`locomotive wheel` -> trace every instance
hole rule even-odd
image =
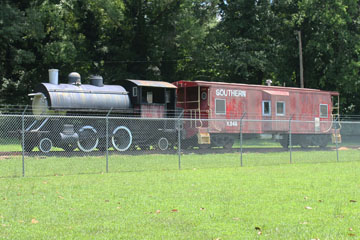
[[[99,139],[97,135],[97,132],[95,128],[91,126],[83,126],[79,131],[79,139],[77,142],[78,147],[81,151],[86,152],[90,152],[94,150],[98,145],[99,141]]]
[[[40,140],[39,145],[39,147],[38,145],[40,151],[44,153],[46,153],[50,152],[52,147],[53,147],[53,145],[52,141],[48,138],[44,138]]]
[[[127,127],[123,126],[118,126],[118,127],[114,129],[112,139],[111,139],[113,147],[118,151],[125,151],[129,149],[132,143],[132,136],[131,132]]]
[[[62,148],[65,150],[63,151],[70,152],[74,151],[76,147],[71,144],[65,144],[67,145],[63,145]]]
[[[98,150],[104,152],[106,151],[106,140],[105,138],[101,138],[99,141],[99,143],[97,147]],[[109,138],[108,147],[108,148],[112,147],[110,145],[110,140]]]
[[[139,145],[138,148],[139,146],[140,150],[145,150],[143,151],[147,150],[150,150],[150,146],[148,145]]]
[[[165,137],[161,137],[158,141],[157,145],[160,150],[164,151],[168,149],[169,147],[169,142],[167,138]]]
[[[26,141],[24,144],[24,151],[27,152],[31,152],[34,148],[36,145],[37,144],[31,141]]]

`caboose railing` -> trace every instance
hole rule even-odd
[[[201,103],[200,96],[200,86],[198,86],[197,89],[197,99],[195,100],[188,101],[187,99],[186,92],[186,88],[184,88],[184,95],[182,101],[179,98],[177,103],[182,105],[185,110],[185,114],[184,116],[189,118],[190,119],[190,127],[193,128],[201,128],[203,125],[203,123],[201,119],[201,114],[200,101]],[[194,107],[191,109],[187,109],[187,104],[193,104],[191,105]],[[194,106],[192,105],[196,105],[197,106]]]
[[[188,109],[185,111],[189,113],[189,118],[191,119],[190,122],[190,127],[201,128],[203,125],[201,118],[201,113],[199,109]]]

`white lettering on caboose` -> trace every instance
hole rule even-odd
[[[223,89],[216,89],[216,96],[223,96],[228,97],[226,96],[233,97],[246,97],[246,91],[240,90]]]
[[[228,127],[233,127],[238,126],[238,125],[237,121],[228,121],[226,122]]]

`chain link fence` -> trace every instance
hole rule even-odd
[[[266,120],[244,115],[241,119],[197,119],[177,118],[151,118],[147,119],[132,117],[117,117],[109,114],[105,116],[35,116],[24,113],[0,114],[0,177],[64,175],[97,173],[160,170],[235,167],[247,167],[271,165],[331,162],[360,161],[360,121],[350,121],[320,122],[316,121],[286,119],[277,121]]]

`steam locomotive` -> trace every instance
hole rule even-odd
[[[176,104],[176,86],[167,82],[134,80],[128,79],[123,81],[121,85],[104,85],[102,76],[90,76],[90,84],[82,84],[80,75],[75,72],[68,74],[68,83],[59,85],[57,69],[49,69],[50,83],[42,83],[35,88],[35,92],[28,95],[32,98],[32,110],[36,119],[27,125],[24,148],[27,151],[31,151],[37,146],[41,152],[49,152],[54,146],[62,148],[66,151],[71,151],[77,148],[84,152],[90,152],[98,149],[103,151],[112,146],[116,151],[125,151],[134,146],[147,146],[151,144],[163,150],[169,147],[169,139],[175,138],[176,130],[173,122],[156,119],[170,119],[175,116]],[[99,118],[93,117],[77,117],[75,116],[90,113],[103,116]],[[121,118],[107,118],[107,125],[104,121],[104,116],[121,116]],[[136,121],[143,118],[154,119],[154,121]],[[66,118],[61,118],[61,115],[66,115]],[[59,117],[52,117],[55,113]]]
[[[265,134],[278,141],[286,149],[289,145],[289,131],[292,131],[292,144],[304,147],[313,146],[326,146],[332,137],[340,141],[340,132],[334,128],[333,121],[339,114],[339,93],[312,89],[305,89],[271,86],[195,81],[179,81],[172,84],[168,82],[136,80],[129,79],[122,81],[120,85],[104,85],[102,76],[90,76],[90,84],[82,84],[79,73],[69,73],[67,84],[58,84],[58,69],[49,69],[50,83],[42,83],[36,87],[34,93],[29,94],[32,99],[32,109],[36,119],[27,125],[24,149],[31,152],[37,145],[41,152],[49,152],[53,146],[62,148],[66,151],[71,151],[77,148],[84,152],[90,152],[96,149],[103,151],[110,147],[118,151],[125,151],[137,147],[144,148],[151,145],[155,148],[166,150],[177,141],[177,132],[180,128],[176,126],[175,118],[182,118],[181,137],[183,147],[197,146],[201,148],[218,147],[231,148],[241,132],[246,137],[257,137]],[[104,118],[68,117],[91,112],[104,115],[114,114],[123,118],[113,118],[105,124]],[[289,119],[293,119],[293,127],[289,128]],[[66,122],[60,115],[66,115]],[[58,117],[48,116],[55,113]],[[147,121],[140,121],[146,117]],[[301,124],[295,123],[301,120]]]

